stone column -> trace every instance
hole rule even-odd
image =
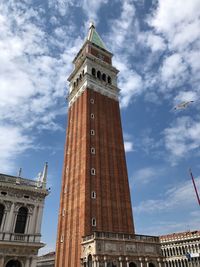
[[[4,256],[0,257],[0,266],[4,266],[4,257],[2,257]]]
[[[30,264],[30,258],[27,258],[25,263],[24,267],[31,267]]]
[[[142,258],[139,258],[140,266],[140,267],[144,267],[143,266]]]
[[[13,222],[14,219],[16,214],[14,212],[14,203],[12,203],[10,211],[7,213],[5,224],[5,232],[12,232],[12,229],[11,229]]]
[[[35,234],[35,228],[34,230],[36,223],[37,212],[36,214],[37,210],[37,207],[35,206],[33,210],[33,212],[30,218],[30,223],[28,231],[29,234]]]
[[[43,205],[40,205],[39,207],[37,219],[36,225],[35,234],[40,234],[41,228],[42,217],[43,209]]]
[[[36,258],[32,258],[30,267],[36,267],[37,259]]]

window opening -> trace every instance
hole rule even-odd
[[[91,195],[92,199],[96,199],[96,192],[94,191],[92,191]]]
[[[106,75],[107,74],[103,73],[102,78],[102,80],[106,82]]]
[[[94,119],[94,113],[91,113],[91,118]]]
[[[95,148],[93,146],[91,149],[91,154],[95,154]]]
[[[25,229],[28,213],[28,209],[25,207],[21,207],[18,212],[17,217],[15,228],[15,231],[13,232],[18,233],[22,233],[22,235],[25,231]]]
[[[92,68],[92,74],[95,78],[96,76],[96,69],[94,68]]]
[[[94,104],[94,99],[92,97],[90,100],[91,105],[92,104]]]
[[[95,169],[93,167],[91,170],[91,174],[94,175],[96,174]]]
[[[101,80],[101,72],[99,70],[97,73],[97,78]]]
[[[0,228],[2,223],[5,207],[3,206],[5,205],[0,204]]]
[[[112,77],[108,76],[108,83],[111,84],[111,78]]]
[[[96,226],[96,219],[94,218],[92,218],[92,226]]]
[[[95,135],[95,131],[93,130],[91,130],[91,135]]]

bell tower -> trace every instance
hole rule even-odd
[[[112,64],[112,55],[106,48],[103,42],[97,32],[94,25],[91,23],[87,39],[73,61],[75,67],[68,79],[69,83],[69,90],[68,101],[69,105],[68,114],[68,121],[65,150],[60,205],[56,254],[56,267],[79,267],[91,263],[87,260],[96,252],[86,253],[87,247],[82,242],[84,237],[93,236],[97,233],[112,233],[114,237],[119,234],[122,235],[134,235],[134,229],[132,211],[126,164],[118,98],[119,90],[117,86],[117,78],[118,70]]]
[[[75,67],[68,80],[70,82],[68,99],[69,103],[68,122],[64,162],[62,186],[59,217],[56,267],[71,267],[80,266],[80,252],[81,236],[90,235],[95,231],[134,233],[131,204],[126,165],[119,107],[118,96],[119,90],[117,86],[117,76],[118,70],[112,66],[112,55],[106,48],[103,42],[96,31],[94,25],[91,24],[87,39],[74,60]]]

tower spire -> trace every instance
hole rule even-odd
[[[95,28],[94,22],[92,20],[90,23],[89,31],[88,35],[87,40],[91,42],[97,46],[104,49],[104,50],[108,50],[107,49],[104,43],[101,38],[97,32]]]
[[[41,180],[43,188],[46,188],[47,176],[48,166],[48,162],[46,162],[44,166],[44,168],[41,176]]]

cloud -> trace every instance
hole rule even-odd
[[[2,126],[0,124],[0,141],[1,147],[0,160],[1,172],[6,172],[15,167],[15,164],[13,163],[18,155],[19,154],[32,147],[32,144],[33,140],[28,136],[23,133],[19,127],[15,127],[8,125],[7,127],[6,125]]]
[[[125,141],[124,144],[125,152],[127,153],[128,152],[132,152],[133,150],[133,143],[130,141]]]
[[[60,130],[60,125],[56,122],[56,118],[65,113],[65,103],[64,99],[67,94],[67,90],[65,86],[65,80],[71,69],[71,65],[67,63],[71,61],[82,41],[80,37],[74,38],[65,35],[62,39],[57,38],[57,34],[65,31],[60,26],[51,36],[45,29],[45,22],[43,19],[43,12],[42,8],[36,11],[28,2],[19,3],[10,1],[5,3],[0,3],[0,25],[1,29],[0,44],[0,59],[1,63],[0,70],[0,113],[2,134],[13,129],[12,146],[3,146],[1,150],[1,163],[4,157],[8,169],[12,170],[13,164],[8,164],[13,151],[13,157],[25,151],[29,147],[27,141],[27,136],[32,131],[33,138],[37,132],[46,129],[53,131]],[[52,46],[58,53],[52,53]],[[6,170],[2,166],[0,170]]]
[[[141,169],[140,169],[135,172],[134,174],[134,178],[133,178],[136,183],[145,184],[147,184],[153,180],[158,179],[163,175],[164,171],[164,169],[159,167],[146,167]]]
[[[190,207],[194,205],[197,201],[191,181],[186,181],[188,182],[177,183],[176,186],[173,186],[167,190],[165,194],[161,198],[157,199],[151,199],[144,201],[141,202],[138,206],[134,207],[135,213],[151,213],[149,214],[157,213],[168,212],[172,210],[177,210],[181,208],[183,208],[183,202],[184,204],[184,209],[190,209]],[[200,178],[197,178],[196,181],[197,186],[200,187]]]
[[[199,148],[200,146],[200,122],[189,117],[184,116],[186,117],[181,117],[176,120],[171,127],[165,129],[164,132],[165,147],[170,153],[172,162],[184,157],[188,157],[189,156],[191,151],[195,152],[194,151],[194,150]],[[193,155],[194,157],[194,152]]]
[[[108,3],[108,0],[83,0],[81,5],[83,9],[83,10],[88,18],[89,19],[95,22],[95,24],[97,24],[99,19],[98,16],[98,12],[100,8],[104,5]]]
[[[179,86],[185,82],[188,77],[187,66],[180,54],[177,54],[177,53],[167,57],[163,62],[163,64],[161,68],[161,75],[162,81],[166,84],[168,88],[173,88]]]

